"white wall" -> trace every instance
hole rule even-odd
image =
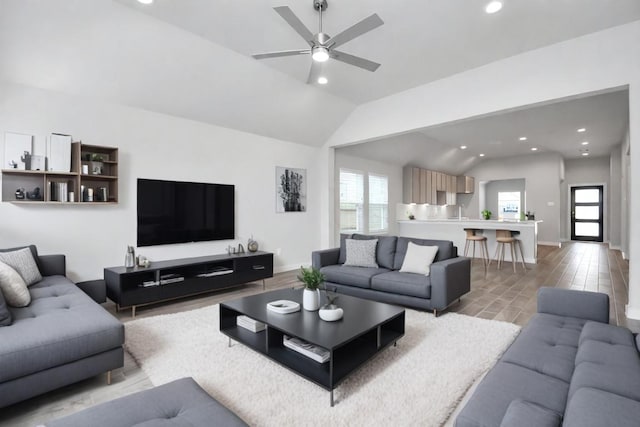
[[[336,191],[334,193],[334,205],[336,208],[334,215],[335,226],[334,237],[338,239],[339,233],[339,178],[340,168],[348,169],[361,172],[378,174],[387,176],[389,180],[388,183],[389,197],[388,201],[389,211],[389,229],[388,234],[394,235],[398,235],[398,228],[396,218],[396,205],[402,202],[403,177],[402,172],[402,167],[398,165],[388,164],[349,155],[343,153],[339,150],[335,150],[335,164],[334,183]]]
[[[4,132],[9,131],[35,135],[34,154],[44,154],[45,136],[52,132],[70,133],[75,139],[91,144],[117,146],[120,150],[119,204],[114,206],[29,206],[0,202],[0,247],[35,243],[42,254],[61,253],[66,255],[69,276],[73,279],[84,280],[102,277],[102,268],[123,264],[126,247],[136,243],[136,181],[138,177],[234,184],[236,193],[236,241],[205,242],[140,248],[137,252],[155,260],[223,253],[228,244],[244,243],[253,234],[263,250],[281,252],[275,259],[276,270],[296,268],[310,262],[311,251],[318,248],[319,232],[318,149],[165,115],[12,84],[0,83],[0,154],[4,154]],[[276,165],[308,169],[308,210],[304,213],[275,213],[275,169]]]
[[[525,179],[526,209],[535,212],[536,219],[545,221],[539,225],[538,236],[539,242],[554,244],[560,241],[560,181],[559,176],[561,159],[560,155],[553,153],[539,153],[533,160],[531,155],[502,159],[491,159],[483,162],[465,173],[465,175],[475,177],[475,191],[468,200],[468,204],[465,208],[466,215],[474,219],[478,219],[488,193],[485,184],[485,192],[480,191],[481,183],[498,180]]]
[[[610,164],[609,157],[595,157],[591,158],[569,159],[565,161],[565,180],[562,185],[561,192],[561,233],[563,240],[570,240],[570,193],[569,188],[573,186],[590,185],[603,185],[604,216],[603,241],[608,243],[609,239],[609,230],[611,219],[616,215],[612,215],[610,197]],[[615,207],[614,211],[619,213],[619,207]]]
[[[622,217],[622,147],[620,143],[611,153],[609,160],[609,169],[610,173],[609,180],[609,242],[612,249],[622,250],[621,243]]]
[[[630,226],[629,222],[630,214],[631,184],[630,155],[630,136],[628,130],[627,132],[621,146],[621,249],[625,258],[629,259],[629,252]]]

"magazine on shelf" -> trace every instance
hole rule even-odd
[[[267,309],[270,311],[281,314],[285,314],[292,313],[296,312],[300,310],[300,304],[296,302],[287,300],[278,300],[267,303]]]
[[[298,338],[293,337],[289,337],[285,335],[283,338],[283,345],[319,363],[323,363],[327,362],[330,358],[330,352],[326,349],[306,342]]]
[[[236,317],[237,321],[236,320],[237,325],[253,332],[259,332],[265,330],[266,326],[265,324],[249,317],[244,315]]]

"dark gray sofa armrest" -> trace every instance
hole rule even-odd
[[[42,276],[61,275],[66,275],[66,260],[65,255],[54,254],[56,255],[40,255],[39,258],[40,264],[39,262],[40,271]]]
[[[457,257],[433,263],[430,270],[431,282],[431,303],[434,310],[443,310],[456,300],[470,291],[470,279],[471,259],[464,257]]]
[[[509,405],[500,425],[500,427],[559,427],[561,424],[561,416],[555,412],[536,404],[519,399],[514,399]]]
[[[537,299],[537,312],[590,320],[605,323],[609,323],[609,299],[608,295],[602,293],[547,287],[543,287],[538,290]]]
[[[331,248],[333,249],[320,250],[312,252],[312,267],[318,269],[325,266],[331,265],[338,264],[340,248]]]

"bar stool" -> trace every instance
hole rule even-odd
[[[496,230],[496,240],[497,244],[495,256],[494,257],[498,264],[498,269],[500,269],[503,261],[504,261],[505,249],[506,244],[510,245],[512,263],[514,274],[516,271],[517,256],[515,246],[519,248],[522,265],[524,270],[526,271],[526,264],[525,266],[521,241],[512,236],[515,234],[519,234],[519,231],[507,230]]]
[[[482,231],[482,229],[470,228],[463,228],[466,233],[466,239],[464,253],[465,258],[468,253],[469,247],[471,242],[473,242],[472,258],[475,258],[475,245],[477,241],[480,244],[481,254],[485,270],[485,272],[489,262],[489,253],[487,243],[487,237],[481,235],[475,234]]]

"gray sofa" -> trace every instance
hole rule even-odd
[[[239,427],[248,426],[240,418],[205,392],[192,378],[183,378],[172,382],[110,401],[57,420],[47,423],[46,427],[129,427],[133,426],[158,427],[195,427],[199,426],[206,427],[222,426],[227,427]]]
[[[455,427],[516,426],[520,427],[537,426],[597,427],[605,426],[628,427],[640,425],[640,340],[627,329],[609,324],[609,300],[606,294],[551,288],[541,288],[538,293],[538,311],[497,363],[482,380],[456,420]]]
[[[312,266],[324,274],[328,288],[344,294],[425,310],[432,310],[436,315],[470,291],[470,258],[457,257],[457,249],[451,241],[435,240],[390,236],[373,236],[357,234],[350,235],[342,234],[340,247],[326,250],[314,251],[312,255]],[[438,251],[432,265],[429,276],[398,271],[402,266],[409,242],[419,245],[438,246]],[[347,237],[358,240],[371,239],[378,239],[376,250],[376,262],[380,268],[345,266]]]
[[[65,276],[66,264],[64,255],[39,256],[34,245],[30,248],[43,279],[30,287],[31,302],[27,307],[19,308],[9,307],[13,320],[12,325],[0,327],[0,407],[4,407],[69,384],[122,367],[124,362],[123,346],[124,340],[124,328],[121,323],[83,292]]]

